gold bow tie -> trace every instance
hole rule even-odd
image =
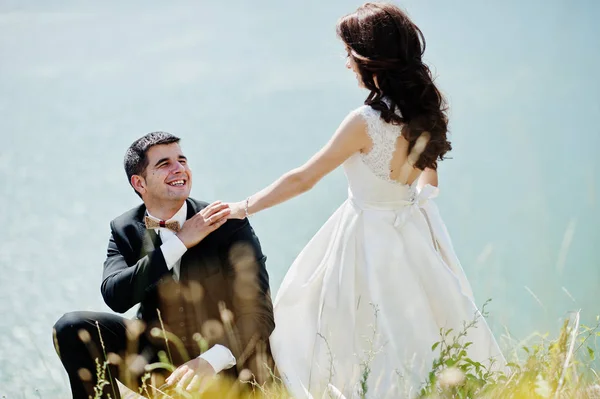
[[[180,225],[178,221],[165,221],[161,220],[159,221],[149,217],[145,215],[144,221],[146,228],[149,229],[166,228],[175,232],[178,232],[180,229]]]

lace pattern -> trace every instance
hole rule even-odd
[[[391,183],[402,184],[390,178],[391,169],[390,166],[396,146],[397,139],[401,134],[401,130],[399,126],[386,123],[380,118],[380,113],[366,104],[354,111],[363,116],[367,124],[368,134],[372,141],[372,149],[367,153],[361,153],[361,159],[374,174],[380,178]]]

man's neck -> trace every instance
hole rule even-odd
[[[181,208],[185,202],[185,200],[182,201],[165,203],[159,203],[153,204],[145,203],[148,213],[154,217],[158,218],[162,220],[168,220],[172,218]]]

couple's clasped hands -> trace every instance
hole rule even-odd
[[[196,245],[211,233],[223,225],[228,219],[243,219],[245,216],[245,211],[242,203],[224,203],[220,201],[215,201],[199,212],[191,218],[187,220],[177,234],[177,236],[188,249]]]

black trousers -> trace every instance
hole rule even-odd
[[[108,313],[79,311],[67,313],[57,321],[54,327],[54,343],[58,354],[69,377],[73,399],[86,399],[95,395],[94,387],[97,387],[99,378],[107,382],[102,388],[102,398],[110,397],[116,399],[120,398],[115,378],[137,393],[141,383],[141,379],[145,373],[144,366],[155,362],[158,358],[157,354],[161,347],[159,339],[151,337],[149,329],[142,322],[126,319],[117,315]],[[104,367],[106,360],[108,365]]]

